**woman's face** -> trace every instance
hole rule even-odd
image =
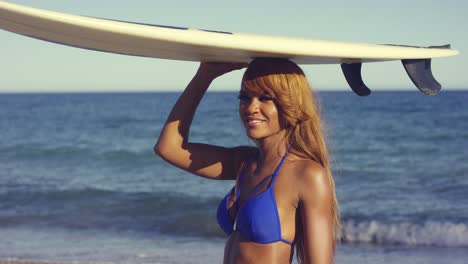
[[[256,95],[243,88],[239,92],[239,114],[246,131],[248,137],[254,140],[262,139],[278,133],[281,129],[278,110],[272,97],[266,93],[260,95]]]

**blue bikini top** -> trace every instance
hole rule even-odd
[[[247,197],[247,201],[243,205],[239,206],[240,191],[243,173],[241,172],[239,176],[239,182],[237,190],[235,204],[237,211],[237,216],[233,222],[229,214],[228,200],[234,191],[234,188],[227,194],[218,206],[217,215],[217,220],[219,225],[228,236],[236,229],[246,238],[250,241],[258,243],[265,244],[281,241],[291,245],[291,242],[282,238],[280,220],[274,193],[273,187],[279,171],[288,153],[286,152],[272,175],[267,177],[259,183]],[[266,182],[271,178],[271,182],[267,189],[257,195],[255,195]]]

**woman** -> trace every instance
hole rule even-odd
[[[255,142],[256,147],[244,146],[230,148],[189,142],[188,134],[194,113],[202,97],[212,81],[216,78],[228,72],[245,67],[245,64],[211,63],[202,63],[194,77],[173,108],[155,146],[155,152],[171,164],[202,177],[220,180],[235,180],[234,187],[221,202],[218,208],[217,216],[219,225],[229,236],[225,246],[224,263],[291,263],[295,246],[299,263],[333,263],[336,234],[340,224],[333,178],[331,174],[321,121],[313,95],[303,71],[294,63],[285,59],[254,59],[249,65],[243,77],[239,98],[239,114],[247,135]]]

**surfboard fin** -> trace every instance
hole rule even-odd
[[[362,96],[368,96],[371,92],[369,88],[365,85],[362,79],[361,71],[362,63],[342,63],[341,66],[344,75],[346,80],[351,88],[357,95]]]
[[[407,59],[401,61],[408,75],[417,88],[426,95],[435,95],[440,91],[441,85],[433,76],[431,68],[431,59]],[[363,83],[361,72],[362,63],[342,63],[341,67],[346,80],[353,91],[360,96],[368,96],[371,92],[369,88]]]
[[[412,81],[420,91],[427,95],[435,95],[440,91],[441,87],[440,83],[437,82],[434,77],[431,70],[431,59],[409,59],[405,60],[401,60],[408,75]]]

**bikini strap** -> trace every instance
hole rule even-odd
[[[271,186],[273,186],[277,177],[277,175],[284,162],[285,159],[289,152],[291,147],[289,146],[282,158],[280,162],[276,168],[274,172],[272,177],[273,177],[272,179]]]
[[[269,175],[269,176],[264,178],[255,188],[253,191],[251,191],[246,200],[248,201],[253,197],[254,197],[260,188],[264,186],[268,179],[269,179],[274,175]]]
[[[266,183],[269,178],[273,178],[272,179],[270,186],[273,186],[277,175],[291,147],[288,147],[280,162],[276,168],[273,174],[267,177],[260,182],[256,187],[248,196],[247,201],[251,199],[262,186]],[[240,190],[242,183],[243,171],[245,167],[240,171],[237,185],[236,198],[235,204],[236,206],[237,211],[238,210],[240,206],[239,207]]]
[[[240,205],[239,207],[240,194],[241,190],[242,180],[244,173],[245,169],[247,168],[251,161],[250,158],[243,163],[239,172],[239,176],[237,179],[236,186],[236,190],[235,195],[236,193],[235,199],[235,203],[236,209],[238,212]]]
[[[293,247],[294,247],[294,243],[289,241],[282,238],[279,240],[281,241]]]
[[[237,183],[237,187],[235,188],[237,188],[236,192],[235,201],[236,210],[238,211],[239,209],[240,191],[242,179],[243,173],[243,171],[241,171],[240,170],[238,179]]]

